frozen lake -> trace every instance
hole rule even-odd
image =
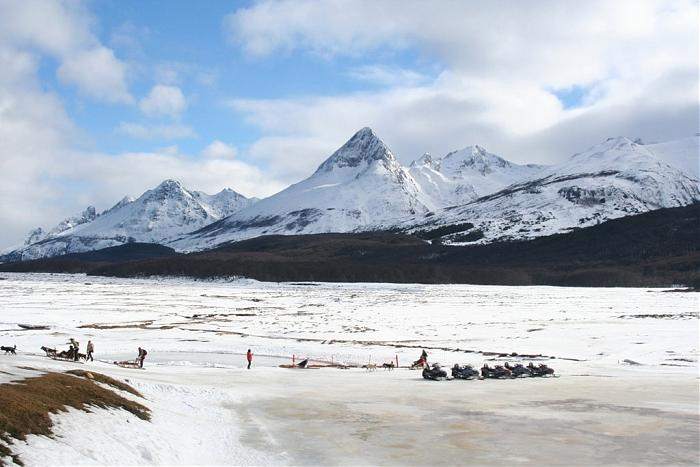
[[[41,356],[40,345],[63,348],[70,337],[95,343],[97,362],[78,365],[128,381],[144,393],[154,421],[137,423],[114,411],[74,412],[55,416],[60,442],[34,435],[15,446],[29,466],[51,463],[144,464],[396,464],[631,463],[635,464],[694,463],[698,454],[698,294],[649,289],[613,289],[365,284],[276,284],[251,281],[208,282],[179,279],[113,279],[78,275],[0,274],[0,345],[18,345],[18,357],[0,355],[0,383],[27,375],[18,365],[45,370],[65,370],[77,364],[52,361]],[[399,360],[402,366],[416,359],[424,347],[432,360],[445,364],[540,360],[555,368],[561,378],[433,383],[422,380],[418,372],[400,369],[392,372],[326,369],[304,372],[281,369],[277,365],[305,358],[351,364]],[[138,345],[149,349],[145,372],[120,368],[109,362],[135,357]],[[90,446],[68,441],[73,431],[89,429],[95,436]],[[246,349],[255,352],[254,371],[244,370]],[[23,330],[17,324],[49,326],[44,330]],[[139,449],[127,449],[121,439],[130,439]]]
[[[247,347],[253,348],[261,364],[278,365],[279,359],[291,360],[291,356],[358,364],[396,360],[403,366],[416,358],[420,348],[426,348],[433,359],[444,364],[459,362],[478,364],[495,354],[538,354],[555,357],[559,367],[617,368],[626,359],[641,363],[647,371],[685,370],[693,374],[697,366],[699,301],[697,293],[678,293],[655,289],[594,289],[588,288],[367,284],[273,284],[250,281],[210,282],[164,279],[112,279],[78,275],[4,274],[0,284],[0,330],[25,352],[38,352],[40,346],[61,347],[71,336],[84,343],[91,338],[96,346],[96,357],[108,360],[135,355],[138,345],[149,349],[149,361],[240,366]],[[20,331],[17,323],[50,326],[48,331]]]

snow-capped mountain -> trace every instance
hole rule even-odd
[[[425,222],[413,223],[411,230],[429,230],[447,226],[455,227],[442,239],[456,243],[469,242],[486,242],[529,238],[569,231],[573,228],[589,226],[611,219],[661,208],[681,206],[700,201],[699,180],[657,157],[658,145],[646,146],[622,137],[609,139],[581,153],[576,154],[564,163],[544,169],[536,175],[464,205],[443,209]],[[683,151],[675,150],[676,159],[685,159],[679,155]]]
[[[611,138],[554,166],[521,165],[510,162],[476,145],[436,158],[426,154],[406,168],[402,167],[387,146],[368,128],[363,128],[334,153],[309,177],[264,200],[249,199],[229,189],[213,195],[188,190],[177,181],[167,180],[136,199],[124,198],[111,208],[98,214],[92,206],[79,215],[65,220],[49,231],[38,228],[30,232],[25,244],[0,257],[0,261],[26,259],[85,251],[136,241],[161,243],[182,251],[204,250],[224,243],[270,234],[300,234],[386,230],[417,232],[428,238],[437,238],[456,244],[524,239],[557,233],[659,208],[681,206],[700,201],[698,174],[699,136],[663,143],[645,144],[622,137]]]
[[[48,238],[52,238],[57,236],[80,225],[92,222],[98,215],[94,206],[88,206],[81,214],[67,218],[58,223],[55,227],[48,231],[44,231],[41,227],[31,230],[25,240],[24,244],[29,245]]]
[[[545,166],[535,165],[519,165],[506,160],[494,154],[488,152],[482,147],[476,145],[467,147],[461,150],[451,152],[441,158],[434,158],[428,153],[410,164],[409,172],[427,195],[431,197],[436,205],[443,207],[466,203],[480,197],[497,191],[511,184],[529,177],[542,170]]]
[[[380,140],[370,128],[363,128],[334,153],[308,178],[280,192],[199,231],[179,239],[169,244],[177,249],[188,250],[202,249],[226,242],[268,234],[291,234],[362,231],[389,228],[406,219],[422,217],[435,207],[433,200],[427,196],[406,169],[401,166],[387,146]]]
[[[212,218],[219,219],[226,217],[247,207],[258,201],[258,198],[248,198],[229,188],[226,188],[214,195],[209,195],[200,191],[190,191],[193,196],[202,206]]]
[[[95,213],[95,208],[91,206],[79,216],[68,218],[46,233],[40,228],[32,231],[22,247],[4,256],[13,260],[20,259],[31,259],[62,254],[87,251],[136,241],[162,243],[169,239],[201,228],[254,203],[257,199],[249,199],[228,188],[214,195],[186,189],[179,181],[166,180],[157,187],[147,191],[136,200],[126,197],[111,208],[99,214]]]

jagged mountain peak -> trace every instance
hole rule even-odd
[[[442,159],[443,163],[457,169],[472,167],[483,173],[490,167],[510,167],[512,164],[508,161],[496,155],[489,152],[484,148],[478,145],[472,145],[459,150],[450,152]]]
[[[133,202],[135,200],[133,197],[126,195],[112,207],[102,213],[103,214],[113,211]]]
[[[28,233],[26,238],[23,245],[29,245],[35,242],[39,241],[45,237],[45,232],[42,227],[38,227],[33,229]]]
[[[222,190],[215,194],[216,197],[216,195],[227,194],[234,194],[240,196],[242,196],[234,190],[230,188],[226,187],[227,188],[223,188]]]
[[[358,131],[342,146],[337,150],[325,161],[320,165],[316,173],[330,172],[336,168],[355,167],[361,166],[364,163],[370,164],[375,161],[384,161],[393,164],[397,164],[395,156],[380,138],[376,135],[372,129],[367,126]]]
[[[440,171],[440,166],[441,158],[434,158],[431,154],[426,152],[422,156],[415,160],[411,162],[409,169],[415,169],[421,167],[428,167],[436,171]]]
[[[515,164],[487,151],[484,147],[477,145],[471,145],[459,150],[452,151],[441,158],[435,158],[426,153],[411,164],[410,173],[422,187],[423,191],[436,201],[437,206],[452,206],[469,202],[479,197],[498,191],[511,184],[540,171],[543,167],[535,165],[527,166]]]
[[[176,179],[166,179],[161,182],[158,186],[153,189],[153,191],[176,190],[180,190],[187,191],[182,182]]]
[[[227,200],[238,200],[240,199],[254,201],[258,199],[253,197],[249,198],[245,196],[232,189],[227,187],[223,189],[217,193],[210,196],[214,199]]]
[[[88,220],[93,220],[97,216],[96,209],[94,206],[90,205],[81,213],[81,217]]]
[[[571,158],[560,165],[559,169],[565,169],[573,171],[588,171],[603,170],[632,169],[640,164],[645,164],[651,161],[657,163],[661,163],[660,159],[654,155],[649,146],[639,144],[629,138],[622,136],[612,137],[592,146],[585,151],[574,154]]]
[[[603,141],[592,146],[581,153],[577,153],[577,155],[584,154],[592,154],[601,153],[609,151],[626,151],[634,150],[641,146],[640,142],[634,141],[626,136],[617,136],[615,137],[610,137]]]
[[[175,199],[192,198],[193,196],[191,192],[178,180],[172,179],[166,179],[156,187],[145,192],[139,199],[150,201],[158,201],[166,199]]]

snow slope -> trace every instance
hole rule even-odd
[[[467,204],[438,212],[429,221],[418,225],[419,230],[467,222],[474,224],[474,228],[449,235],[445,240],[460,243],[477,241],[486,242],[529,238],[569,231],[573,228],[594,225],[607,220],[661,208],[681,206],[700,201],[699,180],[662,161],[651,148],[622,137],[609,139],[581,153],[576,154],[567,161],[539,172],[536,176],[514,184],[498,192],[485,196]],[[666,148],[673,147],[679,155],[678,146],[667,144]]]
[[[187,190],[179,181],[166,180],[157,187],[147,191],[135,200],[126,197],[110,209],[98,215],[94,207],[90,207],[80,216],[62,221],[59,225],[45,234],[32,231],[24,246],[7,254],[10,259],[28,259],[93,250],[135,241],[160,243],[167,239],[205,226],[250,205],[257,200],[247,198],[228,188],[213,196],[202,192]]]
[[[445,207],[465,203],[480,197],[497,191],[520,180],[527,178],[542,170],[543,166],[531,164],[527,165],[521,165],[515,164],[487,151],[481,147],[476,145],[467,147],[461,150],[451,152],[441,158],[434,158],[428,154],[411,163],[409,172],[424,190],[434,201],[438,206]]]
[[[671,141],[644,145],[645,148],[655,155],[661,160],[672,166],[677,168],[696,179],[700,179],[700,134],[696,134],[695,136]]]
[[[425,194],[407,170],[400,165],[390,150],[374,133],[370,128],[363,128],[334,153],[308,178],[280,192],[199,231],[176,240],[168,245],[183,250],[195,250],[207,248],[228,241],[233,241],[268,234],[294,234],[359,231],[389,228],[408,218],[425,215],[435,207],[432,199]]]

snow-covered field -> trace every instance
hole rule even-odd
[[[28,465],[65,464],[287,464],[632,463],[694,463],[698,455],[698,294],[648,289],[591,289],[583,288],[368,284],[276,284],[242,280],[214,282],[167,279],[112,279],[78,275],[2,274],[0,282],[0,345],[18,345],[18,357],[0,355],[0,384],[27,374],[16,366],[64,370],[77,365],[42,358],[39,346],[64,348],[69,337],[95,342],[97,361],[79,366],[127,380],[145,395],[154,419],[147,423],[119,411],[72,412],[55,416],[57,438],[32,436],[12,447]],[[445,365],[519,360],[522,354],[538,354],[562,376],[557,379],[426,382],[413,370],[367,372],[360,369],[285,370],[276,366],[303,358],[360,365],[398,360],[403,367],[417,358],[421,348],[427,348],[430,358]],[[135,357],[138,345],[149,350],[145,371],[114,367],[109,361]],[[252,372],[244,370],[244,353],[250,347],[256,355]],[[49,330],[21,330],[19,324],[48,325]],[[76,434],[89,431],[92,442]]]

